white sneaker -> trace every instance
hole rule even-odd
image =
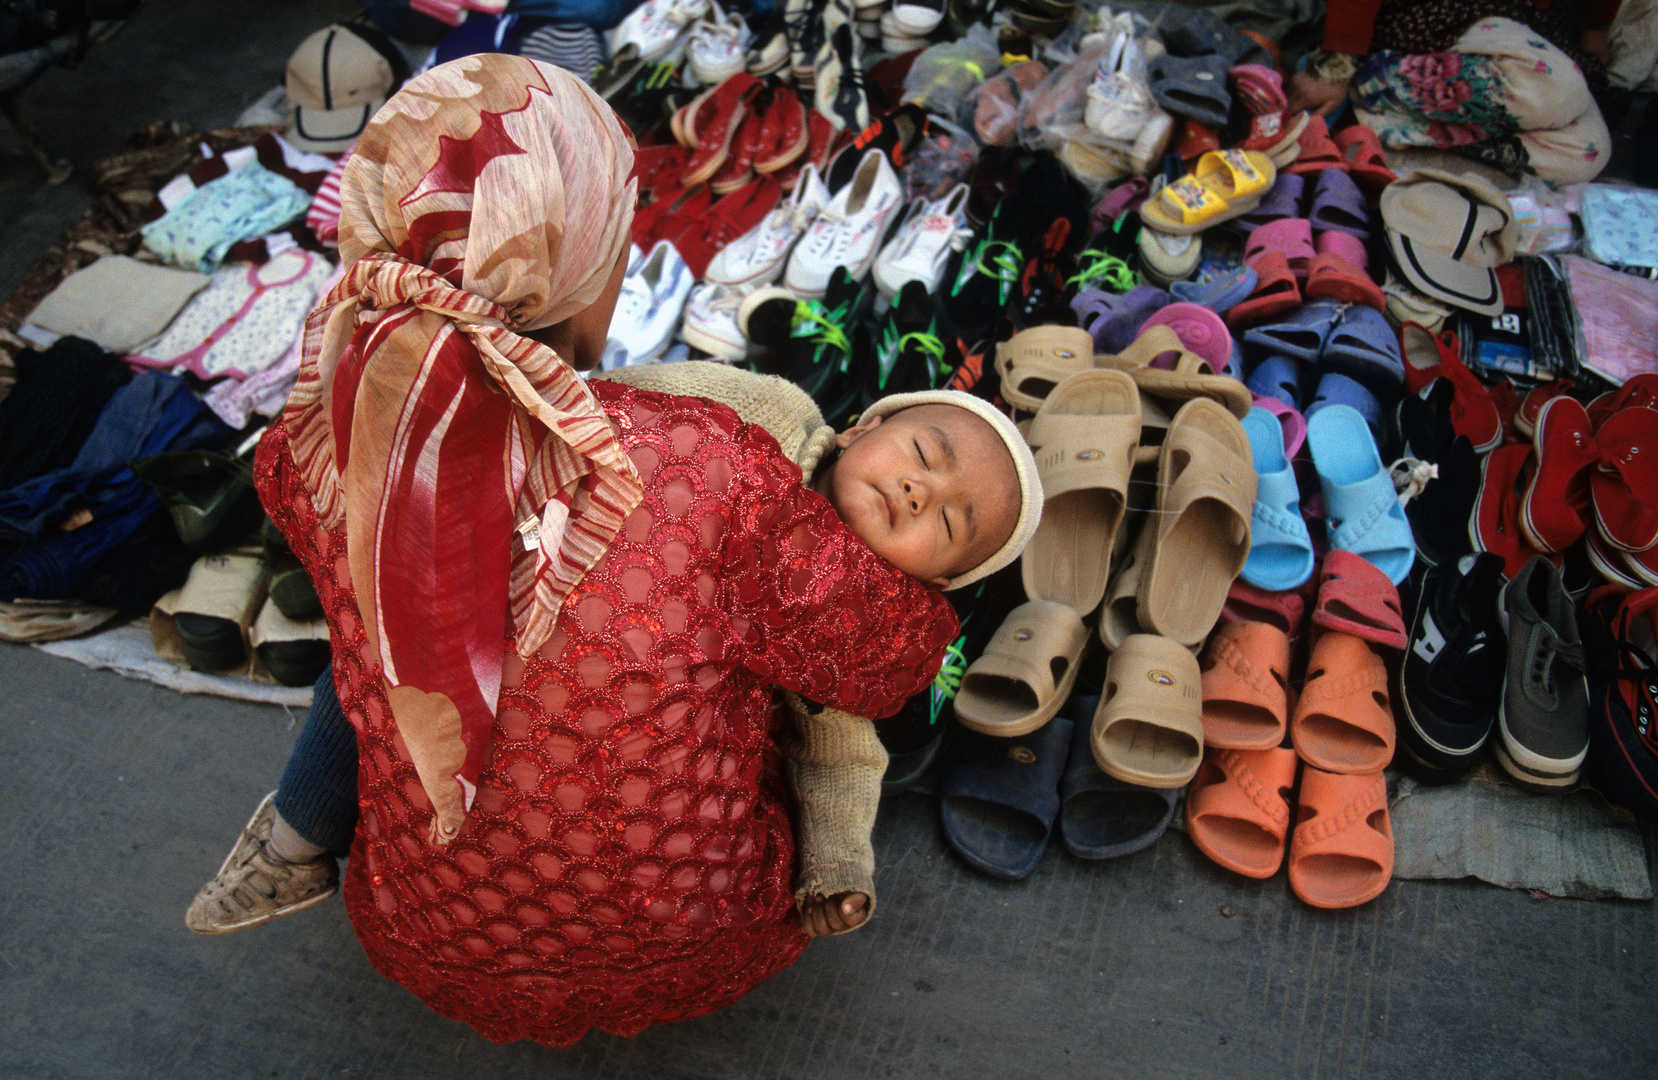
[[[895,0],[890,13],[894,22],[907,36],[924,37],[932,32],[943,19],[945,0]]]
[[[1101,138],[1121,143],[1125,149],[1133,144],[1139,132],[1159,109],[1152,96],[1146,64],[1131,30],[1119,30],[1105,54],[1086,94],[1084,124]]]
[[[654,246],[636,270],[625,277],[608,333],[608,339],[602,365],[605,370],[647,362],[659,356],[671,342],[694,280],[687,265],[670,242],[663,240]]]
[[[771,283],[782,272],[790,251],[831,198],[816,167],[808,164],[801,172],[794,194],[776,207],[755,227],[716,253],[706,269],[703,280],[715,284],[757,286]]]
[[[739,13],[724,11],[716,1],[709,14],[691,28],[686,57],[690,74],[701,84],[712,86],[745,69],[746,54],[751,38],[747,25]]]
[[[816,218],[791,255],[785,275],[785,286],[801,297],[814,298],[823,296],[832,273],[838,267],[844,267],[855,281],[866,275],[892,214],[901,206],[903,191],[886,155],[878,149],[867,150],[851,180],[838,191]]]
[[[941,199],[924,205],[907,219],[893,238],[882,248],[873,265],[872,276],[880,292],[889,298],[896,296],[907,281],[920,280],[931,293],[942,279],[947,260],[971,235],[965,208],[969,193],[967,185],[959,185]]]
[[[754,290],[754,286],[734,286],[722,284],[705,284],[693,290],[687,303],[679,336],[685,343],[716,358],[739,360],[746,354],[748,342],[738,325],[738,312],[743,302]]]
[[[610,54],[615,55],[625,44],[634,43],[642,60],[654,63],[667,57],[680,43],[684,29],[708,12],[710,0],[646,0],[631,12],[609,33]]]

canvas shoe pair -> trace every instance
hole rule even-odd
[[[602,366],[606,370],[649,362],[662,354],[672,340],[694,281],[691,271],[672,244],[665,240],[656,243],[634,271],[625,278],[611,322]]]
[[[930,293],[941,282],[950,253],[961,248],[973,233],[967,222],[966,207],[969,190],[965,185],[960,185],[937,201],[920,200],[894,236],[880,251],[873,265],[872,275],[880,293],[890,299],[898,294],[907,281],[920,281]]]
[[[850,182],[838,191],[818,214],[790,257],[784,279],[787,288],[801,297],[823,297],[833,271],[843,266],[855,281],[866,276],[890,220],[902,203],[902,191],[897,177],[885,154],[876,148],[866,151]]]
[[[743,17],[734,11],[728,12],[715,0],[708,14],[694,25],[690,32],[686,53],[687,65],[690,75],[702,85],[714,85],[736,73],[745,70],[751,35]]]
[[[710,0],[648,0],[633,10],[610,32],[608,43],[613,56],[628,44],[634,44],[640,58],[648,62],[666,59],[682,45],[685,29],[709,11]]]
[[[709,263],[704,276],[709,283],[730,286],[756,286],[770,284],[783,270],[791,250],[812,224],[822,209],[830,203],[831,197],[816,168],[808,164],[801,174],[792,196],[774,209],[755,227],[719,251]]]
[[[742,359],[747,352],[747,339],[739,326],[738,314],[742,304],[755,290],[755,285],[704,284],[693,289],[686,305],[679,338],[688,345],[707,354],[712,358],[734,361]]]

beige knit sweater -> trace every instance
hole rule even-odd
[[[782,747],[799,804],[797,902],[811,896],[829,897],[849,890],[867,894],[874,908],[872,830],[888,758],[870,720],[811,703],[785,690],[779,696],[792,721]],[[833,444],[834,434],[809,396],[789,381],[712,362],[688,361],[678,363],[625,367],[598,376],[647,390],[706,398],[730,406],[744,421],[761,426],[776,438],[784,454],[800,466],[808,484]]]

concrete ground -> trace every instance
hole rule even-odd
[[[1546,900],[1470,882],[1395,882],[1380,900],[1352,913],[1317,912],[1293,900],[1282,877],[1256,884],[1219,871],[1173,831],[1146,853],[1111,863],[1082,863],[1055,849],[1025,883],[997,883],[968,870],[944,848],[933,799],[915,793],[888,798],[877,833],[879,912],[866,930],[814,944],[799,963],[724,1012],[626,1040],[595,1033],[570,1051],[488,1043],[371,971],[336,901],[258,930],[212,939],[188,933],[181,916],[285,761],[299,718],[281,709],[177,694],[15,646],[0,647],[0,864],[11,868],[0,891],[0,1079],[447,1077],[625,1078],[1080,1077],[1643,1077],[1658,1059],[1658,909],[1651,904]],[[152,0],[136,21],[76,71],[53,71],[21,99],[52,150],[84,167],[152,118],[219,127],[280,78],[287,54],[308,32],[352,9],[344,0]],[[0,294],[17,283],[38,251],[89,203],[78,182],[48,189],[8,132],[0,131]]]

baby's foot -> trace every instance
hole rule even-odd
[[[831,897],[809,896],[801,902],[802,928],[809,937],[824,936],[853,929],[861,925],[868,917],[870,906],[868,896],[861,892],[844,892]]]
[[[202,887],[188,909],[185,920],[189,930],[205,934],[221,934],[256,926],[325,901],[338,890],[339,876],[337,860],[326,854],[311,862],[292,862],[282,859],[269,848],[275,812],[273,791],[259,806],[214,879]]]

